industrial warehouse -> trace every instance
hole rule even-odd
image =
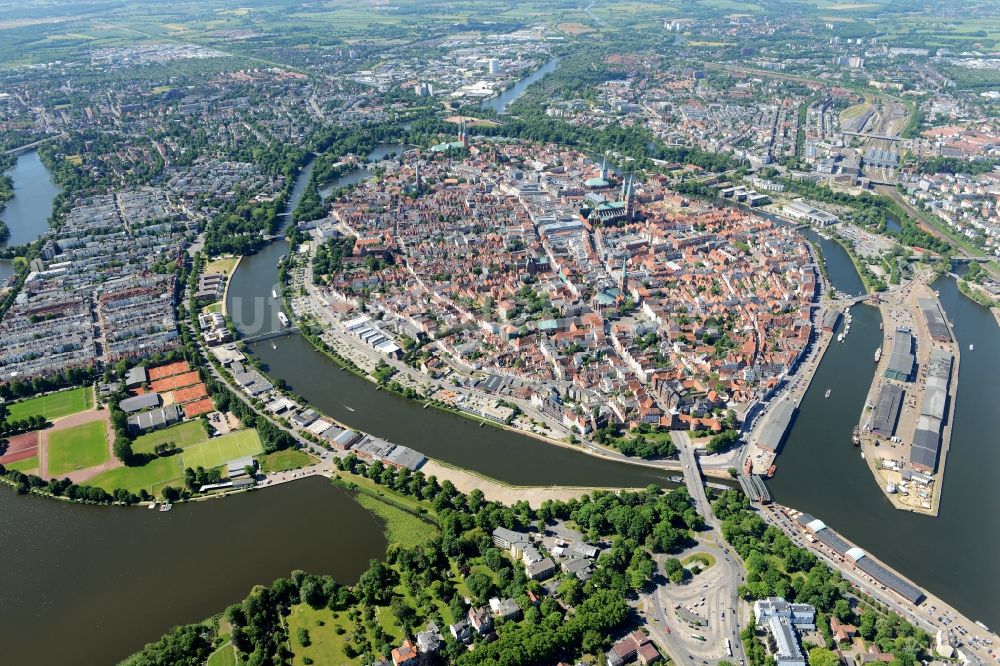
[[[948,389],[953,359],[951,354],[938,350],[931,350],[927,371],[926,385],[924,389],[918,421],[910,453],[910,463],[916,469],[933,473],[936,469],[943,428],[946,418],[948,399]]]
[[[820,542],[831,550],[838,557],[853,564],[854,568],[862,572],[879,584],[892,590],[913,604],[920,604],[925,598],[924,592],[870,557],[861,549],[850,544],[822,521],[805,512],[796,517],[796,522],[807,534],[807,538]]]

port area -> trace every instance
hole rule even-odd
[[[929,285],[934,276],[928,272],[919,275],[899,289],[883,295],[879,305],[883,322],[883,342],[875,374],[857,428],[855,441],[883,493],[896,509],[932,516],[938,515],[955,406],[954,396],[959,369],[960,353],[949,322],[935,292]]]
[[[755,416],[747,429],[747,439],[749,443],[742,471],[747,474],[770,476],[774,473],[775,460],[787,430],[807,390],[828,347],[837,338],[838,324],[844,317],[853,301],[846,301],[825,299],[817,303],[813,317],[814,325],[814,341],[783,387],[777,391],[762,411]]]
[[[818,518],[779,504],[772,504],[761,509],[760,515],[769,524],[779,529],[797,545],[809,550],[839,573],[848,581],[916,626],[928,632],[936,641],[936,649],[942,654],[952,655],[951,661],[969,666],[980,666],[996,662],[993,632],[982,622],[972,620],[933,594],[921,588],[894,569],[826,525]]]

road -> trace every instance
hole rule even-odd
[[[678,585],[658,576],[654,589],[648,594],[640,596],[640,604],[647,609],[647,626],[654,640],[660,644],[676,664],[716,664],[722,660],[735,662],[746,658],[739,635],[743,621],[748,617],[749,607],[738,596],[739,587],[744,581],[742,561],[721,537],[721,525],[713,513],[705,491],[701,470],[695,449],[686,432],[671,431],[671,438],[678,450],[688,491],[695,503],[696,510],[705,520],[707,529],[698,534],[698,544],[678,555],[682,559],[697,552],[709,555],[715,562],[688,582]],[[703,626],[692,626],[679,616],[676,609],[678,605],[698,615],[708,623]],[[733,656],[727,655],[725,648],[726,638],[731,642]],[[702,636],[705,640],[695,639],[695,635]],[[658,557],[661,566],[665,557]]]
[[[792,518],[792,510],[777,504],[773,504],[761,509],[760,514],[765,521],[781,530],[797,545],[808,550],[863,592],[871,596],[911,623],[924,629],[934,637],[939,629],[962,630],[966,638],[961,638],[961,649],[970,657],[969,666],[1000,662],[996,649],[992,642],[995,636],[979,627],[942,601],[930,595],[918,608],[894,593],[873,582],[819,543],[807,540]]]

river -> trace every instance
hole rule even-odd
[[[869,305],[854,306],[851,331],[843,343],[832,343],[821,362],[777,462],[778,472],[768,483],[776,501],[817,516],[845,536],[974,619],[979,619],[991,626],[1000,625],[1000,569],[995,554],[1000,551],[1000,530],[996,530],[996,517],[1000,511],[1000,488],[994,476],[1000,467],[1000,451],[995,434],[1000,431],[1000,413],[997,409],[995,382],[1000,373],[1000,335],[991,313],[960,293],[954,280],[946,277],[935,282],[943,306],[953,325],[962,353],[955,417],[939,516],[934,518],[895,510],[881,492],[857,448],[851,446],[851,431],[859,418],[874,372],[873,353],[882,343],[879,310]],[[860,281],[845,251],[833,241],[825,241],[810,231],[821,243],[831,279],[839,291],[860,294]],[[832,390],[830,398],[823,398],[827,388]]]
[[[59,191],[36,151],[30,151],[19,156],[14,167],[5,174],[12,178],[14,189],[14,197],[8,201],[0,217],[10,230],[10,237],[6,244],[13,246],[20,245],[34,241],[47,230],[48,219],[51,213],[53,200]]]
[[[0,623],[2,627],[4,664],[112,664],[179,624],[201,621],[245,597],[254,584],[266,584],[297,569],[329,575],[346,584],[356,581],[371,558],[381,558],[386,546],[381,523],[346,492],[322,478],[314,477],[259,491],[216,500],[177,506],[167,514],[140,508],[113,508],[72,504],[30,496],[19,496],[7,487],[0,488],[0,543],[4,544],[0,572]]]
[[[13,181],[14,197],[8,201],[0,215],[0,220],[6,224],[10,232],[8,241],[0,245],[16,246],[32,242],[46,232],[53,201],[59,190],[53,182],[48,171],[42,163],[37,151],[32,150],[18,156],[15,166],[5,173]],[[8,260],[0,260],[0,282],[13,273],[13,266]]]
[[[513,86],[497,96],[482,102],[481,107],[491,109],[497,112],[504,112],[510,104],[524,94],[527,88],[531,85],[556,69],[560,60],[560,57],[554,57],[543,65],[536,71],[520,80]]]

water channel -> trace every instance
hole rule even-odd
[[[1000,489],[994,477],[1000,466],[1000,451],[995,434],[1000,430],[995,388],[996,377],[1000,376],[1000,335],[991,313],[960,293],[954,280],[944,277],[934,284],[957,336],[962,356],[954,424],[939,517],[931,518],[893,509],[851,441],[851,430],[858,420],[874,373],[873,353],[883,342],[879,310],[869,305],[854,306],[851,331],[843,343],[831,343],[805,396],[777,462],[778,472],[768,483],[776,501],[817,516],[845,536],[974,619],[996,627],[1000,622],[1000,569],[995,556],[1000,550],[1000,530],[996,529],[996,516],[1000,510]],[[861,283],[847,254],[838,244],[807,231],[822,247],[830,277],[838,291],[859,294]],[[833,390],[829,398],[823,398],[827,389]]]
[[[481,107],[491,109],[497,112],[504,112],[509,105],[523,94],[529,86],[555,70],[561,58],[554,57],[543,65],[536,71],[524,78],[520,80],[513,86],[494,98],[489,99],[482,102]]]
[[[8,201],[0,214],[0,220],[6,224],[10,233],[8,240],[0,246],[15,246],[32,242],[45,233],[52,208],[52,203],[59,190],[55,185],[36,151],[33,150],[18,156],[15,165],[5,173],[13,181],[14,197]],[[0,258],[0,283],[14,272],[12,262]]]

